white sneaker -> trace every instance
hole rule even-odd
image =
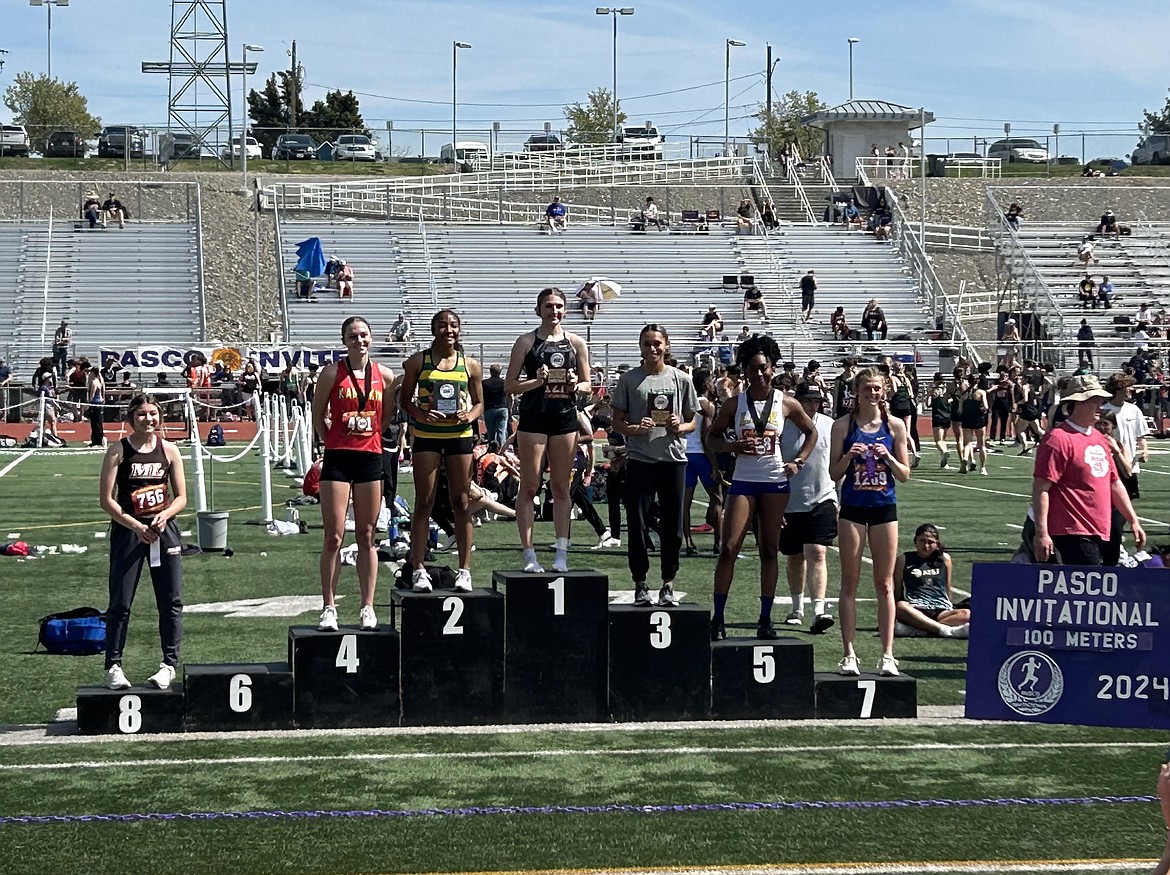
[[[844,676],[860,676],[860,671],[858,661],[856,655],[846,655],[840,661],[838,667],[838,674]]]
[[[596,550],[621,547],[621,540],[612,536],[609,530],[606,530],[601,537],[598,544],[590,549]]]
[[[412,591],[422,593],[431,592],[433,588],[431,579],[425,567],[412,570]]]
[[[988,471],[986,467],[982,467],[979,473],[983,476],[988,476]]]
[[[106,676],[105,685],[108,689],[115,690],[127,689],[131,687],[131,684],[125,675],[120,665],[116,664],[107,669]]]
[[[454,583],[454,590],[461,592],[471,592],[473,588],[469,569],[459,569],[456,575]]]
[[[159,670],[148,678],[149,683],[161,690],[165,690],[169,688],[176,675],[175,667],[161,662]]]
[[[359,615],[359,625],[362,630],[377,630],[377,625],[376,614],[372,606],[366,605],[361,608]]]
[[[891,654],[883,654],[878,666],[878,672],[880,676],[887,677],[895,677],[900,676],[897,660]]]
[[[336,607],[332,604],[324,607],[321,613],[318,628],[319,631],[338,631],[338,620]]]
[[[955,627],[951,627],[951,637],[965,639],[969,638],[969,622]]]
[[[535,554],[535,550],[531,549],[524,549],[523,554],[524,564],[522,569],[524,573],[535,574],[540,574],[544,573],[544,569],[538,561]]]

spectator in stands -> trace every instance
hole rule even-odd
[[[1080,366],[1086,366],[1091,369],[1094,365],[1093,356],[1093,351],[1095,347],[1095,337],[1091,327],[1088,323],[1086,319],[1082,318],[1077,334],[1078,348],[1078,361]]]
[[[122,202],[116,197],[115,192],[109,192],[107,200],[102,205],[102,210],[105,220],[116,219],[120,228],[124,228],[125,221],[130,218],[128,211]]]
[[[875,334],[880,333],[880,340],[886,340],[888,331],[888,324],[884,313],[876,298],[872,298],[866,306],[862,314],[862,327],[866,331],[868,340],[875,340]]]
[[[567,226],[567,208],[562,202],[560,196],[555,196],[546,209],[545,218],[545,224],[550,234],[563,232]]]
[[[1135,320],[1139,322],[1148,322],[1154,324],[1160,324],[1160,314],[1155,315],[1151,313],[1149,302],[1143,302],[1139,307]]]
[[[1095,309],[1097,305],[1097,299],[1096,286],[1095,282],[1087,272],[1084,277],[1080,282],[1078,288],[1078,295],[1082,309],[1092,308]]]
[[[744,325],[740,334],[736,338],[736,343],[742,343],[751,337],[752,333],[748,325]]]
[[[743,320],[747,320],[749,311],[758,312],[760,322],[766,322],[768,319],[766,305],[762,291],[758,286],[753,284],[744,290],[742,305]]]
[[[753,208],[751,200],[743,197],[736,211],[737,216],[736,221],[738,233],[751,233],[752,228],[754,223]]]
[[[769,198],[761,211],[760,219],[764,227],[769,230],[773,230],[778,227],[780,223],[776,215],[774,202]]]
[[[817,285],[814,271],[810,269],[800,281],[802,318],[805,322],[811,319],[815,306],[815,293],[817,289]]]
[[[1091,264],[1095,264],[1100,260],[1096,258],[1094,251],[1093,237],[1090,235],[1084,237],[1078,247],[1077,253],[1077,257],[1080,263],[1086,268]]]
[[[892,215],[888,207],[881,207],[872,213],[866,227],[867,232],[871,232],[877,241],[887,241],[891,239],[892,235]]]
[[[707,313],[703,317],[699,331],[699,338],[713,341],[724,331],[724,321],[722,316],[718,312],[716,305],[710,305]]]
[[[1134,343],[1135,352],[1141,353],[1145,353],[1149,351],[1149,345],[1150,335],[1147,330],[1149,326],[1143,322],[1138,322],[1131,336]]]
[[[1066,421],[1050,430],[1037,449],[1033,477],[1032,502],[1036,531],[1032,546],[1037,560],[1043,563],[1054,559],[1060,564],[1102,566],[1102,550],[1109,540],[1112,508],[1118,509],[1130,524],[1136,547],[1145,546],[1146,535],[1118,475],[1108,442],[1093,426],[1099,417],[1101,404],[1111,396],[1093,375],[1071,376],[1061,397],[1061,407],[1067,415]]]
[[[911,152],[909,147],[903,142],[899,140],[898,149],[901,156],[900,178],[909,179],[910,175],[910,166]]]
[[[859,231],[863,226],[860,212],[858,208],[856,200],[852,199],[844,206],[843,217],[843,224],[846,230],[850,230],[855,225]]]
[[[1005,213],[1005,219],[1008,225],[1014,230],[1018,231],[1020,220],[1024,211],[1021,205],[1014,202],[1009,205],[1009,207]]]
[[[1101,217],[1095,233],[1104,235],[1113,234],[1115,239],[1120,237],[1120,229],[1115,215],[1112,210],[1107,210]]]
[[[387,336],[387,343],[409,343],[411,339],[411,331],[412,327],[405,311],[400,311]]]
[[[73,332],[67,320],[63,318],[55,332],[53,343],[53,363],[59,377],[65,377],[67,372],[69,351],[73,343]]]
[[[12,377],[11,369],[6,365],[4,359],[0,357],[0,388],[6,387],[11,383]]]
[[[669,224],[667,220],[659,214],[658,208],[654,201],[653,197],[648,196],[645,203],[641,209],[641,215],[645,228],[649,228],[652,224],[660,231],[669,229]]]
[[[354,273],[352,268],[345,259],[342,259],[335,278],[336,280],[339,300],[344,299],[352,300],[354,291]]]
[[[101,211],[101,203],[95,191],[87,191],[81,210],[81,216],[88,222],[89,228],[93,229],[100,223],[104,228],[106,224],[104,217]]]
[[[335,254],[330,256],[326,264],[324,274],[326,278],[326,288],[331,287],[336,285],[336,277],[341,265],[341,259]]]
[[[1097,300],[1103,309],[1107,310],[1112,309],[1111,299],[1114,289],[1114,287],[1110,280],[1109,276],[1105,275],[1097,290]]]
[[[509,398],[504,388],[504,380],[501,375],[502,367],[498,364],[492,364],[489,369],[489,377],[482,380],[482,390],[484,410],[483,416],[486,430],[486,440],[501,448],[507,442],[510,413]]]
[[[583,284],[576,294],[579,301],[579,308],[585,321],[590,322],[594,321],[602,299],[600,284],[598,280],[591,279]]]
[[[848,324],[843,306],[838,306],[831,315],[831,329],[835,340],[849,340],[851,336],[852,331]]]

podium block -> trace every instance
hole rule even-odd
[[[293,674],[287,663],[265,663],[261,664],[189,664],[184,667],[184,687],[186,695],[185,726],[188,731],[220,731],[240,729],[290,729],[294,727]]]
[[[526,574],[516,571],[496,571],[493,576],[493,588],[503,587],[506,599],[505,622],[506,649],[505,660],[504,714],[507,720],[516,722],[584,722],[608,720],[607,691],[608,653],[608,577],[594,572],[570,572],[563,574]]]
[[[313,728],[395,726],[399,724],[399,634],[391,627],[382,627],[373,631],[361,631],[355,626],[342,626],[335,632],[322,632],[313,627],[289,627],[289,660],[294,676],[294,716],[298,727]]]
[[[843,676],[833,673],[815,673],[816,717],[822,719],[893,718],[898,717],[913,718],[917,716],[916,679],[906,675],[895,677],[881,677],[876,674],[864,673],[860,676]]]
[[[160,690],[152,686],[135,686],[125,690],[112,690],[98,686],[80,687],[77,696],[78,728],[81,734],[118,734],[171,733],[183,731],[184,696],[182,684],[173,683],[168,690]]]
[[[442,590],[429,593],[395,590],[392,595],[392,610],[398,617],[395,623],[399,633],[401,714],[403,725],[460,725],[498,722],[502,713],[504,689],[504,595],[493,590],[477,590],[467,593]]]
[[[698,719],[708,716],[711,703],[711,643],[709,639],[709,613],[706,607],[686,604],[670,608],[616,605],[609,608],[610,667],[610,709],[614,720],[622,721]]]
[[[796,638],[783,637],[775,640],[761,640],[753,638],[731,638],[711,644],[712,712],[714,717],[725,719],[812,719],[815,715],[813,644]]]

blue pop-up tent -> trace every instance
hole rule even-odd
[[[316,236],[297,244],[296,251],[299,258],[295,268],[297,272],[310,277],[316,277],[324,275],[326,263],[320,239]]]

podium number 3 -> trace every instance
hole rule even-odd
[[[553,616],[563,616],[565,613],[565,578],[559,577],[548,583],[548,589],[553,592]]]
[[[236,713],[247,713],[252,706],[251,678],[245,674],[237,674],[232,677],[229,683],[229,708]]]
[[[444,600],[442,607],[444,611],[450,614],[442,630],[442,635],[462,635],[464,630],[460,623],[461,618],[464,608],[462,599],[455,597],[449,597]]]
[[[357,653],[357,636],[353,634],[347,634],[342,637],[335,663],[335,667],[345,669],[346,674],[356,674],[360,663]]]
[[[651,626],[650,641],[651,646],[656,649],[666,649],[670,647],[671,641],[670,613],[663,611],[658,611],[651,614],[650,621]]]
[[[119,701],[118,729],[121,733],[130,734],[139,732],[142,726],[141,698],[137,695],[125,695]]]
[[[872,716],[873,705],[876,693],[877,682],[874,680],[860,680],[857,683],[859,689],[863,691],[863,699],[860,717],[864,719]]]

